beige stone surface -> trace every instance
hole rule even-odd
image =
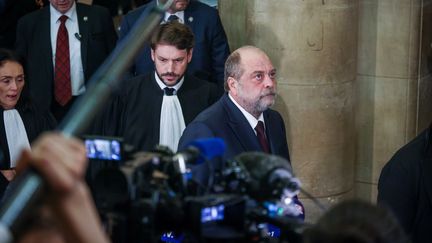
[[[353,80],[355,76],[357,43],[357,1],[350,0],[342,1],[325,1],[325,5],[318,1],[287,1],[268,0],[264,1],[220,1],[219,7],[223,22],[226,27],[232,50],[244,44],[253,44],[265,50],[273,61],[275,66],[281,70],[279,74],[283,77],[280,82],[287,82],[295,84],[307,84],[344,82],[348,80]],[[234,20],[238,20],[235,27],[230,25]]]
[[[323,213],[333,206],[343,201],[354,197],[353,189],[349,191],[337,195],[327,196],[329,197],[316,198],[319,202],[321,204],[325,207],[325,211],[321,210],[321,208],[316,205],[314,201],[301,195],[300,198],[305,207],[306,215],[305,222],[310,223],[316,222],[316,221]]]
[[[218,8],[221,19],[223,25],[228,38],[231,51],[236,49],[248,43],[248,38],[247,31],[249,24],[247,20],[249,15],[252,10],[252,1],[238,0],[218,0]]]
[[[357,40],[357,7],[353,1],[338,1],[346,4],[332,4],[331,1],[324,5],[316,1],[289,1],[277,4],[271,1],[257,1],[254,16],[255,25],[254,25],[252,42],[258,46],[263,48],[275,62],[275,65],[281,69],[281,77],[280,82],[287,82],[291,84],[323,84],[344,82],[355,79]],[[266,36],[269,38],[260,38]]]
[[[419,79],[419,75],[426,66],[422,60],[426,59],[426,49],[422,51],[421,42],[427,42],[428,35],[421,36],[422,10],[422,1],[416,0],[393,1],[389,0],[362,0],[359,5],[359,34],[358,57],[358,74],[355,89],[355,97],[356,136],[357,141],[356,152],[356,196],[373,201],[376,201],[376,186],[382,167],[396,151],[414,137],[424,122],[418,117],[431,117],[422,114],[421,109],[428,109],[424,98],[419,95],[427,92],[428,86],[427,79]],[[422,22],[431,22],[426,19]]]
[[[413,78],[417,76],[418,70],[419,33],[420,27],[419,19],[421,7],[419,0],[406,1],[382,0],[378,1],[374,0],[362,0],[359,5],[359,41],[358,72],[363,75],[405,78]]]
[[[378,191],[377,184],[374,184],[362,182],[357,181],[355,184],[355,191],[356,197],[361,198],[366,200],[366,199],[373,203],[376,203],[377,199]]]
[[[310,86],[279,84],[278,91],[281,95],[275,107],[285,118],[291,152],[291,159],[295,171],[299,176],[305,188],[320,197],[337,194],[348,190],[353,187],[354,162],[353,115],[352,105],[353,89],[352,81],[342,84]]]
[[[364,76],[359,76],[356,83],[357,98],[356,111],[356,128],[357,148],[356,179],[364,182],[377,183],[378,178],[383,165],[386,163],[397,150],[415,136],[416,98],[416,89],[417,81],[412,79],[400,79]]]
[[[429,126],[432,121],[432,54],[432,31],[430,31],[432,28],[432,1],[428,0],[423,2],[424,9],[423,7],[422,31],[421,50],[421,59],[420,78],[418,88],[419,93],[418,94],[418,130],[419,132]]]
[[[418,98],[419,102],[418,115],[418,133],[425,129],[431,124],[432,120],[432,75],[430,72],[429,75],[422,77],[419,82],[419,86],[418,90],[419,90]]]

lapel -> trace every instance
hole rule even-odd
[[[84,70],[84,74],[86,74],[87,64],[87,55],[89,36],[89,24],[90,18],[88,9],[84,6],[78,3],[76,3],[76,7],[78,22],[78,27],[81,37],[81,53],[82,65]]]
[[[270,151],[273,155],[274,154],[277,152],[276,149],[276,144],[275,138],[276,138],[280,137],[280,133],[279,135],[277,129],[274,129],[274,122],[268,111],[265,111],[263,115],[264,115],[265,126],[266,132],[267,141],[269,142],[270,147]]]
[[[53,74],[54,72],[52,55],[54,46],[53,48],[51,45],[51,35],[50,14],[50,7],[48,6],[43,9],[42,16],[42,24],[38,25],[35,25],[40,27],[39,32],[41,39],[40,41],[41,45],[42,52],[40,53],[44,53],[42,59],[46,61],[47,65],[45,65],[46,69],[45,72],[47,73],[47,77],[50,77],[46,80],[53,80]]]
[[[225,93],[222,99],[224,109],[229,120],[228,123],[235,137],[242,146],[245,151],[262,151],[257,138],[254,132],[249,123],[242,113],[230,99],[227,93]]]
[[[195,80],[192,75],[185,74],[184,78],[184,82],[181,87],[177,92],[177,94],[179,101],[181,105],[185,123],[188,124],[188,122],[192,121],[194,117],[190,117],[192,116],[191,112],[193,109],[198,97],[204,94],[200,94],[200,90],[194,88],[194,83],[201,81],[199,80]]]
[[[185,9],[184,14],[184,23],[188,26],[193,30],[197,29],[195,27],[198,21],[194,18],[195,7],[195,5],[193,1],[190,1],[189,6]]]

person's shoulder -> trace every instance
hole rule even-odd
[[[185,82],[186,82],[190,85],[196,87],[205,87],[211,89],[216,88],[216,84],[207,80],[199,78],[191,74],[186,74],[185,77]]]
[[[194,120],[194,121],[205,122],[210,124],[213,123],[219,123],[220,120],[225,120],[225,114],[223,97],[221,97],[221,98],[200,113]]]
[[[77,4],[76,6],[79,12],[80,11],[86,11],[86,13],[90,13],[96,15],[100,15],[107,16],[111,17],[109,10],[109,9],[103,6],[97,5],[91,5],[80,3],[75,3]]]
[[[430,145],[428,141],[430,138],[430,129],[426,129],[418,135],[412,140],[408,143],[402,147],[395,153],[387,164],[391,165],[392,164],[397,164],[404,167],[410,167],[421,162],[427,155],[427,150]]]
[[[19,19],[19,22],[24,23],[29,23],[36,24],[39,22],[35,22],[35,20],[39,20],[41,18],[46,14],[49,16],[49,6],[48,6],[41,9],[37,10],[29,13],[23,16]]]
[[[197,0],[191,0],[188,7],[190,10],[194,10],[203,11],[209,13],[217,13],[217,9],[213,8],[208,5]]]
[[[187,11],[193,15],[193,16],[198,18],[202,18],[201,21],[206,20],[212,20],[211,22],[220,17],[219,16],[217,9],[214,8],[209,6],[208,5],[198,1],[191,1],[188,7]]]
[[[143,89],[143,88],[148,86],[151,84],[153,72],[149,73],[138,75],[134,77],[124,80],[124,87],[126,87],[128,91],[131,91]]]
[[[124,18],[131,19],[137,19],[143,12],[147,11],[152,8],[151,7],[155,6],[155,2],[153,1],[150,2],[139,7],[128,12],[124,17]]]
[[[275,119],[283,120],[282,115],[277,111],[273,109],[270,108],[265,111],[265,113],[268,114],[266,115]]]

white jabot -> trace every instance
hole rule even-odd
[[[184,81],[184,77],[183,76],[176,85],[169,87],[175,89],[174,95],[169,96],[164,94],[161,108],[160,123],[160,129],[159,144],[167,146],[174,152],[178,151],[177,150],[179,140],[185,128],[185,124],[181,106],[177,94],[177,92],[181,87]],[[155,80],[159,87],[163,90],[166,86],[155,72]]]
[[[159,144],[165,145],[169,147],[172,151],[176,152],[177,150],[179,140],[185,128],[185,124],[184,120],[181,106],[178,98],[176,94],[170,96],[164,95],[163,98],[161,110],[160,127],[160,139]]]
[[[13,109],[9,110],[5,110],[3,113],[5,130],[6,132],[6,136],[9,150],[10,158],[10,167],[13,168],[15,167],[22,150],[27,148],[30,149],[30,145],[24,125],[20,115],[17,110]]]

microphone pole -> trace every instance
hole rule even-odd
[[[152,33],[155,27],[159,25],[163,14],[168,8],[172,4],[173,0],[169,0],[163,5],[157,6],[145,11],[137,21],[132,29],[125,39],[119,43],[109,56],[90,79],[88,88],[86,93],[76,101],[58,128],[65,136],[69,137],[79,135],[87,128],[97,112],[101,110],[103,106],[112,93],[114,87],[118,86],[122,79],[123,75]],[[16,233],[36,202],[42,197],[45,183],[42,177],[35,170],[29,169],[14,181],[15,186],[12,190],[9,196],[5,198],[0,208],[0,243],[13,241],[13,234]],[[143,16],[148,12],[148,17]]]

